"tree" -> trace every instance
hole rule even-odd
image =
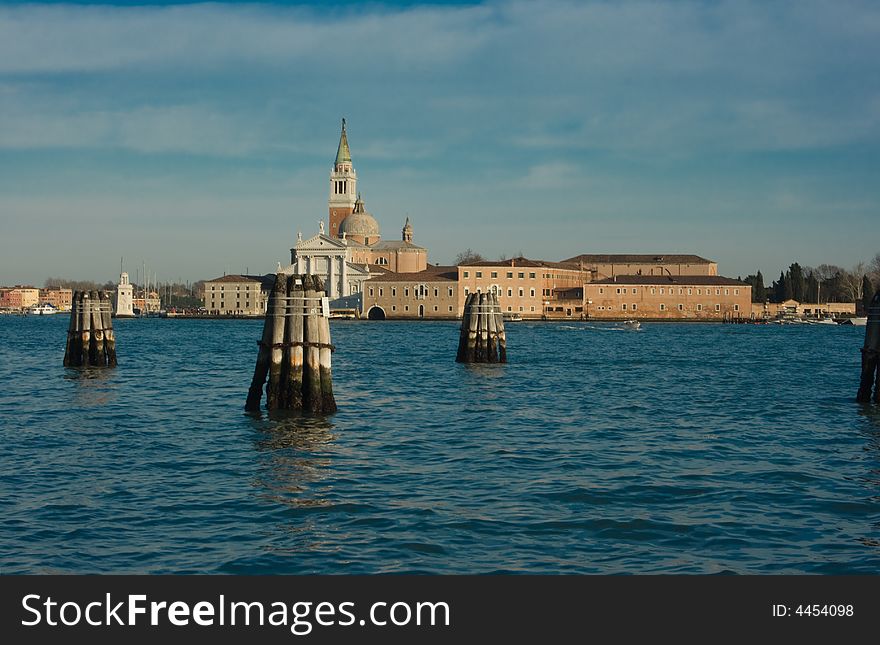
[[[456,256],[455,265],[460,265],[483,261],[485,257],[469,248],[462,252],[461,252]]]
[[[880,253],[878,253],[869,261],[868,266],[868,273],[869,277],[874,285],[880,285]]]
[[[759,303],[763,303],[767,298],[767,290],[764,285],[762,273],[758,270],[757,274],[751,274],[741,281],[752,286],[752,302]]]
[[[776,303],[780,303],[786,300],[785,281],[785,274],[781,271],[779,279],[772,284],[773,298]]]
[[[875,288],[870,278],[865,274],[862,281],[862,302],[864,311],[866,311],[873,298]]]
[[[788,276],[790,283],[791,298],[799,302],[803,302],[806,301],[806,285],[802,268],[797,262],[791,264],[788,272]]]

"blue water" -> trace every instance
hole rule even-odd
[[[880,408],[855,404],[863,328],[646,324],[637,332],[599,324],[508,324],[509,365],[467,366],[455,364],[456,323],[333,322],[334,385],[340,412],[330,418],[253,418],[243,413],[262,321],[116,320],[119,368],[81,373],[61,367],[68,316],[51,317],[0,317],[0,518],[0,572],[244,573],[877,573],[880,569]]]

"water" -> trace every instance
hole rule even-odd
[[[119,358],[117,370],[79,372],[61,367],[68,316],[0,319],[0,417],[3,446],[0,461],[0,572],[217,573],[878,573],[880,560],[880,408],[855,404],[863,328],[644,324],[641,331],[624,331],[611,325],[509,323],[510,364],[504,366],[455,365],[456,323],[333,322],[334,384],[340,413],[328,418],[253,418],[242,413],[262,321],[116,320]]]

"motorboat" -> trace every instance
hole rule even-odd
[[[50,304],[45,303],[30,308],[28,313],[35,315],[48,315],[60,313],[58,309]]]
[[[624,328],[629,329],[635,330],[640,329],[640,322],[636,320],[627,320],[623,322]]]

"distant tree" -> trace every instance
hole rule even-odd
[[[773,282],[771,287],[773,294],[773,300],[777,303],[781,303],[786,299],[785,295],[785,275],[782,271],[778,280]]]
[[[455,261],[455,265],[459,265],[482,261],[483,261],[485,257],[469,248],[464,251],[459,253],[456,257]]]
[[[792,285],[791,275],[790,271],[786,271],[782,277],[782,290],[783,296],[782,301],[790,300],[794,298],[794,293]]]
[[[803,302],[806,301],[806,285],[803,271],[800,265],[796,262],[791,264],[788,273],[788,277],[790,281],[791,298],[799,302]]]
[[[860,261],[849,271],[842,270],[840,278],[840,287],[842,299],[847,302],[858,302],[862,299],[863,293],[863,282],[862,278],[866,272],[866,263]]]
[[[866,311],[874,295],[875,287],[871,279],[870,279],[866,273],[863,277],[862,286],[862,299],[863,309]]]
[[[752,286],[752,302],[759,303],[765,302],[767,295],[767,291],[764,285],[762,273],[758,270],[757,274],[751,274],[747,276],[742,281]]]
[[[868,273],[869,277],[874,285],[880,285],[880,253],[878,253],[869,261],[868,266]]]
[[[805,279],[805,289],[804,300],[810,302],[818,302],[819,295],[819,281],[815,274],[814,270],[809,270]]]

